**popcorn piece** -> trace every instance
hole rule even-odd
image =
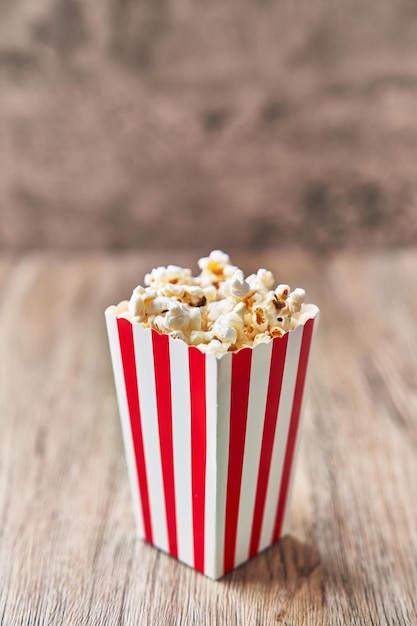
[[[137,287],[133,292],[132,296],[128,304],[128,310],[131,315],[137,317],[139,321],[143,321],[145,313],[145,303],[144,299],[143,294],[138,291]]]
[[[153,316],[150,318],[148,318],[148,324],[150,327],[155,329],[163,333],[169,333],[171,329],[167,326],[165,318],[163,315],[156,315],[158,316]]]
[[[292,292],[290,294],[290,298],[291,298],[295,301],[301,304],[304,303],[305,299],[305,290],[301,288],[297,288]]]
[[[252,316],[252,322],[253,326],[257,328],[258,333],[263,333],[267,331],[269,324],[269,318],[268,313],[265,306],[259,306],[254,309]]]
[[[206,344],[210,342],[213,338],[213,334],[210,330],[210,332],[200,331],[191,331],[190,336],[190,344],[193,345]]]
[[[271,272],[263,268],[246,278],[241,270],[232,264],[228,255],[215,249],[208,257],[201,258],[198,263],[201,272],[199,276],[193,277],[190,269],[172,265],[155,268],[145,276],[145,287],[139,286],[134,289],[130,301],[119,306],[119,316],[179,339],[206,352],[210,351],[218,355],[245,347],[269,342],[273,337],[280,337],[308,319],[309,305],[305,305],[305,290],[298,288],[291,291],[289,284],[280,284],[273,290],[274,278]]]
[[[185,341],[185,337],[183,332],[179,330],[174,330],[176,331],[171,331],[169,334],[172,338],[177,339],[181,339],[179,340]]]
[[[237,340],[237,330],[232,326],[228,324],[221,319],[215,322],[213,326],[212,331],[214,338],[222,342],[222,343],[235,344]]]
[[[253,342],[253,345],[256,345],[260,343],[268,343],[270,342],[272,337],[269,333],[265,332],[261,333],[259,333],[255,335]]]
[[[270,330],[270,332],[271,336],[275,338],[276,337],[282,337],[285,331],[281,328],[278,326],[275,327]]]
[[[225,280],[232,275],[234,271],[239,269],[230,264],[230,259],[228,255],[219,250],[215,250],[210,253],[209,257],[203,257],[198,262],[199,267],[202,271],[200,275],[197,279],[203,286],[209,284],[215,284]]]
[[[174,303],[175,304],[170,304],[169,309],[165,316],[165,324],[167,329],[172,330],[181,330],[185,328],[189,325],[190,319],[190,315],[186,305],[179,303],[178,304]]]
[[[256,275],[252,274],[246,279],[252,291],[259,291],[261,292],[271,290],[274,284],[274,277],[271,271],[264,269],[259,269]]]
[[[183,268],[173,265],[169,265],[166,267],[162,266],[154,269],[148,274],[146,274],[144,279],[145,285],[150,286],[161,283],[182,284],[189,284],[191,277],[191,270],[187,268]]]
[[[201,330],[202,321],[201,318],[201,312],[200,308],[192,308],[189,312],[189,328],[191,332],[193,331],[197,331]]]
[[[287,305],[291,313],[297,313],[301,311],[301,306],[305,300],[305,293],[304,289],[298,288],[291,292],[287,300]]]
[[[148,314],[159,314],[168,311],[170,307],[171,302],[172,302],[170,298],[161,296],[157,296],[153,297],[149,297],[144,299],[146,312]]]
[[[217,299],[217,291],[215,286],[211,284],[210,285],[206,285],[203,289],[203,293],[206,299],[206,303],[213,302]]]
[[[289,285],[283,284],[279,284],[275,290],[275,294],[277,295],[278,300],[283,301],[285,301],[288,297],[290,293],[290,289]]]
[[[207,308],[208,308],[207,318],[209,323],[215,322],[219,317],[228,313],[232,311],[234,306],[234,302],[229,299],[225,298],[220,300],[210,303]]]
[[[248,294],[250,290],[250,286],[244,277],[242,270],[236,270],[233,275],[229,282],[227,281],[228,285],[228,289],[231,295],[237,299],[242,299]]]
[[[266,290],[270,290],[273,286],[275,281],[274,282],[274,277],[271,271],[262,268],[258,270],[257,275],[258,280],[263,286]]]
[[[207,298],[204,291],[201,287],[189,285],[167,283],[158,287],[158,294],[165,297],[174,298],[192,306],[202,306],[206,304]]]
[[[219,355],[226,353],[229,349],[228,344],[223,343],[217,339],[213,339],[207,344],[202,343],[197,345],[199,349],[204,352],[212,352]]]
[[[246,308],[244,303],[238,303],[231,312],[224,315],[222,319],[222,323],[232,330],[228,331],[230,339],[230,343],[236,344],[237,340],[242,338],[242,334],[244,329],[245,319],[245,314]],[[213,329],[214,329],[218,322],[214,322]],[[237,335],[232,339],[233,334]],[[233,329],[234,333],[231,333]]]
[[[223,274],[224,267],[230,263],[230,259],[227,254],[219,250],[215,250],[210,253],[209,257],[203,257],[199,259],[198,264],[199,268],[203,271],[205,270],[217,276],[219,276]]]

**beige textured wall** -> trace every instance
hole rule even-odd
[[[413,0],[140,0],[5,0],[0,7],[0,248],[59,247],[69,249],[169,246],[246,247],[301,245],[317,250],[347,245],[365,246],[409,244],[417,242],[417,3]]]

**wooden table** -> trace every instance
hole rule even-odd
[[[417,288],[416,284],[417,250],[368,254],[348,253],[325,259],[273,251],[250,255],[237,251],[232,257],[247,273],[263,265],[273,270],[278,281],[306,287],[310,299],[320,305],[322,314],[290,517],[291,535],[220,581],[215,583],[136,539],[103,313],[105,306],[127,296],[151,266],[175,262],[194,265],[199,253],[157,251],[116,256],[70,257],[36,254],[16,258],[2,257],[0,264],[0,599],[0,625],[165,624],[262,624],[417,624]]]

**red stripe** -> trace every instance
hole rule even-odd
[[[275,434],[278,417],[278,411],[281,393],[283,375],[288,339],[288,333],[281,338],[274,339],[272,349],[270,371],[265,412],[263,433],[259,466],[253,519],[249,553],[249,557],[253,556],[258,552],[266,499]]]
[[[249,394],[252,349],[245,348],[232,355],[230,415],[229,456],[226,499],[225,539],[224,550],[224,574],[234,568],[238,517],[246,430]]]
[[[304,324],[300,353],[293,403],[286,449],[279,497],[276,514],[272,541],[277,541],[281,535],[285,509],[286,505],[294,453],[300,416],[310,349],[314,320],[310,319]]]
[[[141,417],[139,400],[132,325],[128,320],[118,317],[117,322],[127,398],[135,457],[143,516],[145,539],[151,543],[153,542],[148,487],[141,422]]]
[[[168,535],[169,551],[172,556],[178,557],[175,491],[174,474],[173,445],[172,414],[171,387],[169,341],[169,335],[160,335],[156,332],[152,332],[152,339],[154,362],[156,396],[162,472],[163,477],[166,515]]]
[[[205,557],[204,553],[205,537],[205,485],[206,463],[206,367],[205,354],[195,347],[190,347],[189,352],[190,390],[191,408],[191,461],[192,495],[193,525],[194,564],[194,568],[204,573],[204,565]]]

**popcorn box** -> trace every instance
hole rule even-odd
[[[314,332],[318,322],[318,308],[313,306],[312,318],[280,338],[225,354],[219,357],[137,323],[117,316],[114,305],[105,314],[138,536],[213,579],[219,578],[279,539],[284,531],[299,436],[303,400]]]

